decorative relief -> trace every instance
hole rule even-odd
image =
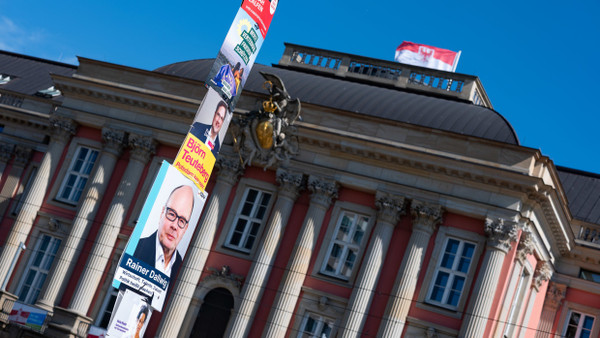
[[[220,268],[210,267],[208,269],[211,273],[206,277],[205,277],[204,281],[215,280],[219,280],[222,282],[226,282],[233,283],[241,292],[241,288],[244,277],[240,275],[234,274],[231,273],[231,269],[228,265],[224,265]]]
[[[546,261],[538,261],[534,274],[532,282],[532,285],[538,290],[544,281],[546,281],[550,280],[551,276],[552,276],[553,272],[551,265]]]
[[[234,149],[240,154],[244,166],[250,166],[254,163],[263,166],[265,170],[275,165],[288,168],[291,158],[299,153],[299,144],[297,134],[297,129],[294,124],[297,119],[299,119],[301,107],[299,99],[292,99],[280,78],[275,75],[261,72],[266,81],[263,87],[269,91],[270,97],[268,101],[264,101],[262,107],[257,111],[252,111],[242,117],[232,120],[231,129],[234,140]]]
[[[60,228],[60,222],[58,219],[54,218],[50,218],[48,222],[48,229],[53,232],[57,232]]]
[[[546,294],[544,305],[544,307],[548,307],[552,309],[557,310],[561,304],[562,300],[565,298],[566,294],[567,285],[553,282],[550,282]]]
[[[308,188],[311,193],[311,203],[316,203],[321,205],[325,208],[329,206],[332,200],[333,199],[338,197],[338,184],[334,181],[327,180],[311,175],[308,180]]]
[[[49,120],[51,136],[56,140],[66,142],[70,139],[71,136],[75,134],[77,126],[75,122],[71,119],[61,116],[53,115]]]
[[[488,237],[487,244],[491,247],[506,252],[510,251],[512,246],[511,242],[516,242],[518,232],[516,223],[508,221],[501,219],[494,220],[487,218],[485,222],[484,229],[485,232]]]
[[[521,234],[517,248],[517,260],[524,261],[528,255],[532,254],[534,249],[533,236],[529,229],[524,229]]]
[[[31,148],[19,145],[16,145],[14,149],[15,158],[14,159],[14,164],[20,167],[25,167],[25,166],[29,161],[31,157],[32,152]]]
[[[411,204],[410,212],[413,220],[413,227],[426,232],[432,234],[437,226],[442,222],[444,209],[439,205],[428,204],[421,201],[413,200]]]
[[[102,137],[104,144],[105,149],[111,152],[118,157],[126,143],[126,136],[124,131],[111,128],[106,128],[106,127],[102,129]]]
[[[377,192],[375,204],[378,210],[378,215],[377,213],[378,220],[386,222],[391,224],[395,226],[398,222],[400,218],[405,212],[405,207],[406,201],[403,196],[395,195],[383,192]]]
[[[298,196],[302,188],[303,183],[304,179],[303,175],[299,173],[293,173],[293,172],[281,169],[278,169],[276,175],[277,175],[276,180],[280,185],[279,190],[280,194],[287,196],[292,199],[295,200]]]
[[[129,137],[128,143],[132,157],[133,158],[141,162],[146,163],[155,152],[156,142],[151,137],[143,136],[137,134],[131,133]]]

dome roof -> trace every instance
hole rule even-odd
[[[511,125],[498,113],[492,109],[464,102],[383,87],[372,84],[361,83],[290,69],[254,64],[243,90],[267,94],[262,87],[264,80],[259,72],[273,73],[281,78],[291,96],[299,98],[302,103],[308,103],[411,124],[512,144],[519,144],[517,136]],[[205,80],[215,59],[203,59],[176,63],[158,68],[156,72],[203,81]]]

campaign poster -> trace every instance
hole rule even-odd
[[[91,325],[88,331],[87,338],[103,338],[107,337],[107,330],[97,326]]]
[[[206,193],[201,191],[187,178],[164,160],[143,206],[138,222],[131,235],[115,273],[113,284],[114,288],[119,288],[122,283],[135,290],[149,296],[153,308],[160,312],[169,289],[171,276],[176,276],[180,268],[206,200]]]
[[[195,116],[192,126],[181,147],[174,161],[173,166],[195,183],[201,191],[205,190],[216,161],[217,156],[232,118],[232,114],[225,101],[214,89],[209,88]]]
[[[112,316],[106,333],[106,337],[143,337],[146,329],[148,325],[152,310],[143,297],[129,290],[125,290],[123,295],[115,312]]]
[[[233,111],[259,51],[265,37],[261,34],[260,27],[246,11],[240,8],[227,34],[224,42],[213,64],[206,82],[208,86],[214,88],[224,99],[229,107],[230,111]]]
[[[39,332],[41,332],[48,314],[48,312],[32,306],[16,301],[13,306],[8,318],[9,321],[29,328]]]

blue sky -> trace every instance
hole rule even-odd
[[[283,52],[286,42],[393,61],[395,48],[404,40],[463,52],[456,72],[479,76],[496,110],[508,120],[516,131],[522,145],[538,149],[559,165],[600,174],[600,156],[598,135],[600,131],[600,107],[595,101],[600,87],[600,72],[598,65],[600,30],[600,0],[567,1],[519,1],[509,0],[501,2],[463,1],[300,1],[280,0],[277,11],[256,62],[267,65],[277,63]],[[133,1],[127,0],[79,1],[0,0],[0,49],[53,60],[76,64],[78,56],[149,70],[171,63],[194,59],[215,58],[242,0],[200,1]]]

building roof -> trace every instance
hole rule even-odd
[[[600,224],[600,175],[569,168],[557,166],[559,176],[567,197],[570,211],[574,218],[596,224]]]
[[[0,51],[0,74],[3,77],[9,76],[11,80],[4,84],[0,84],[0,89],[9,91],[25,95],[34,95],[39,91],[47,89],[55,84],[52,81],[50,74],[57,74],[69,76],[75,73],[77,67],[73,65],[47,60],[37,58],[5,51]]]
[[[257,64],[253,67],[243,91],[267,93],[262,87],[264,80],[258,72],[273,73],[281,78],[291,96],[300,98],[302,102],[410,124],[512,144],[519,144],[517,136],[511,125],[498,113],[492,109],[460,101],[389,88],[372,83],[362,83],[278,66],[274,67]],[[212,58],[175,63],[158,68],[156,72],[168,74],[201,81],[205,80],[214,61]]]

